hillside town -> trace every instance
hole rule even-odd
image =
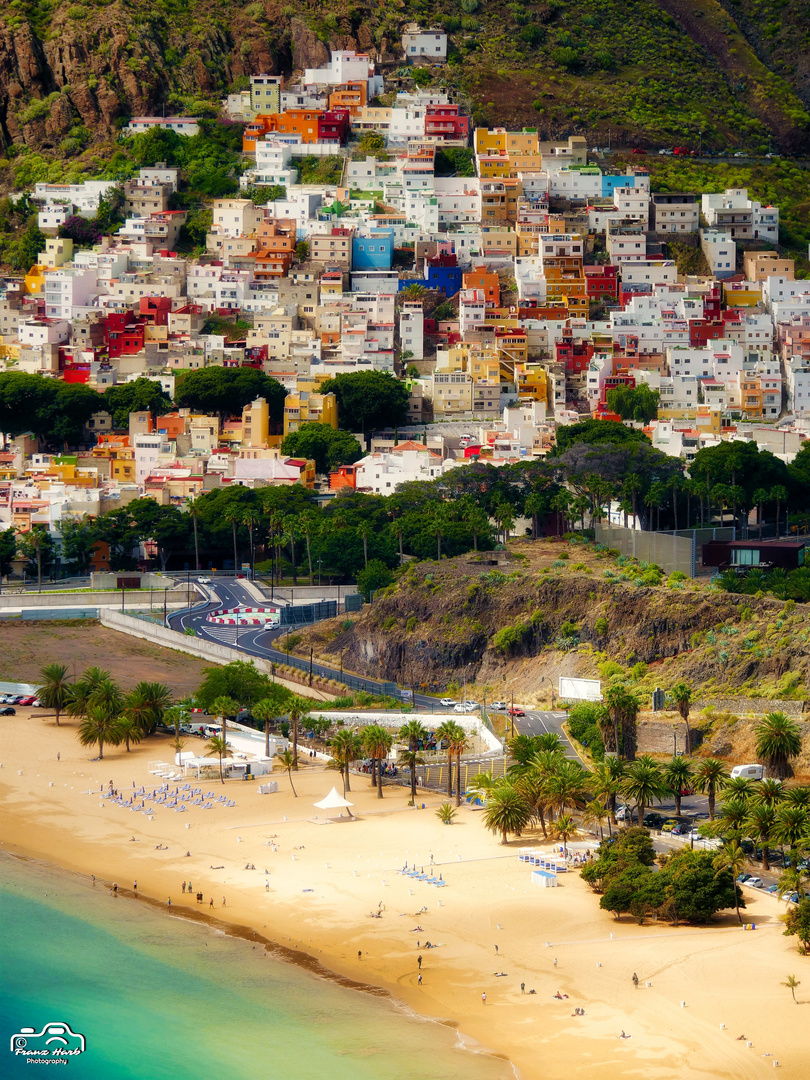
[[[0,285],[0,358],[5,372],[34,375],[99,393],[149,379],[174,406],[108,409],[109,395],[59,447],[32,430],[6,434],[0,461],[0,529],[44,527],[58,539],[62,522],[94,516],[142,497],[181,507],[195,496],[221,488],[301,485],[325,503],[345,489],[388,496],[403,482],[433,479],[476,461],[499,466],[546,458],[560,428],[589,418],[627,422],[644,430],[655,448],[689,465],[699,450],[742,439],[790,464],[810,432],[810,285],[779,252],[779,207],[762,205],[744,189],[655,193],[642,155],[613,168],[579,136],[544,143],[536,131],[477,127],[458,103],[417,76],[446,57],[446,32],[411,25],[402,38],[403,66],[381,73],[362,52],[335,51],[326,67],[304,70],[296,81],[263,74],[221,104],[230,123],[243,124],[241,196],[214,199],[203,251],[181,256],[176,245],[190,213],[175,206],[182,170],[157,162],[126,182],[39,183],[28,193],[46,242],[27,274]],[[282,449],[287,437],[312,423],[345,430],[334,379],[374,372],[401,383],[407,393],[398,423],[372,422],[355,432],[359,453],[329,464]],[[185,378],[209,368],[253,370],[282,387],[276,408],[261,394],[237,407],[184,407],[179,392]],[[93,218],[114,194],[122,200],[124,222],[116,232],[84,246],[64,235],[66,221]],[[126,135],[165,130],[187,139],[200,131],[193,116],[132,117]],[[331,176],[329,182],[301,182],[313,163]]]

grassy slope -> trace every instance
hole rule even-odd
[[[224,5],[182,0],[96,0],[94,5],[52,0],[13,0],[1,16],[19,51],[28,27],[50,60],[55,41],[71,41],[70,94],[104,82],[127,103],[133,97],[133,76],[141,93],[153,103],[168,99],[169,107],[188,108],[199,91],[216,97],[251,71],[290,68],[303,22],[331,47],[374,45],[390,55],[398,52],[402,25],[410,19],[451,21],[451,61],[446,78],[472,97],[480,119],[505,124],[534,123],[548,135],[583,131],[603,142],[610,127],[617,137],[633,141],[694,142],[702,130],[704,145],[766,146],[769,131],[783,149],[798,150],[807,143],[810,120],[795,90],[799,88],[810,102],[805,74],[808,7],[779,0],[727,0],[726,9],[716,0],[552,0],[540,3],[503,3],[487,0],[342,0],[326,5],[323,0],[287,5],[236,0]],[[48,78],[34,98],[62,88],[64,77],[53,60]],[[30,106],[31,96],[22,95],[8,105],[14,117]]]

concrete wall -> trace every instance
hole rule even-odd
[[[675,753],[683,754],[688,752],[685,724],[679,720],[675,722],[639,720],[637,724],[638,754],[649,753],[671,756]],[[702,739],[702,733],[692,729],[692,749],[699,745]]]
[[[121,607],[121,591],[95,592],[60,593],[48,592],[38,593],[3,593],[0,597],[0,610],[25,608],[96,607],[100,606]],[[149,589],[143,590],[126,590],[125,595],[125,606],[142,607],[149,605]],[[185,589],[170,590],[168,597],[169,603],[187,602]],[[153,605],[156,610],[163,605],[163,588],[155,591],[153,597]],[[195,602],[198,598],[192,589],[191,602]]]
[[[214,663],[225,664],[238,660],[252,659],[243,652],[237,649],[177,633],[166,627],[141,620],[112,609],[102,609],[99,613],[99,620],[102,625],[140,639],[149,641]],[[271,670],[269,661],[254,657],[254,662],[259,670],[269,674]]]
[[[732,697],[723,697],[714,699],[693,701],[691,705],[692,715],[706,708],[712,708],[717,712],[727,712],[739,715],[764,715],[771,712],[782,712],[792,716],[801,716],[805,711],[808,703],[801,700],[783,700],[760,698]]]

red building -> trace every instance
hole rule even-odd
[[[589,299],[599,303],[607,303],[616,302],[618,295],[618,267],[611,265],[585,265],[583,268],[586,280],[586,289]]]
[[[706,319],[689,321],[690,346],[695,348],[704,347],[709,341],[724,338],[726,331],[725,324],[718,312],[718,318],[713,320]]]
[[[565,364],[566,376],[579,375],[586,372],[595,350],[593,345],[590,341],[582,340],[576,340],[569,334],[563,334],[562,338],[555,342],[555,358],[557,362]]]
[[[469,117],[461,114],[460,108],[458,104],[427,105],[425,116],[425,136],[439,138],[445,140],[455,140],[462,139],[467,141],[469,136]]]
[[[318,115],[317,124],[318,142],[333,142],[340,145],[344,145],[348,138],[350,127],[350,112],[348,108],[340,108],[326,111]]]
[[[151,325],[158,326],[168,326],[168,317],[172,309],[172,302],[170,297],[149,296],[140,298],[139,307],[139,319]]]
[[[125,355],[135,355],[144,348],[144,326],[131,311],[123,313],[110,313],[106,318],[105,337],[109,358],[115,358]]]

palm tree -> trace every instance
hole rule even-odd
[[[800,807],[810,811],[810,785],[795,785],[786,789],[784,797],[784,805]]]
[[[446,719],[436,730],[435,735],[438,742],[446,742],[448,759],[447,794],[448,798],[452,797],[453,785],[453,780],[452,776],[453,770],[453,742],[459,729],[459,725],[454,720]]]
[[[295,544],[297,538],[299,534],[298,527],[298,523],[296,517],[292,515],[288,515],[284,520],[287,541],[290,545],[292,581],[294,586],[297,585],[297,574]]]
[[[722,804],[722,812],[718,823],[722,833],[732,835],[738,838],[742,836],[746,830],[748,817],[750,809],[750,801],[742,797],[725,799],[725,792]]]
[[[625,796],[632,799],[636,802],[638,810],[638,824],[642,825],[645,809],[654,801],[661,802],[670,792],[666,781],[657,767],[645,760],[636,762],[627,770],[622,786]]]
[[[293,754],[297,762],[298,755],[297,750],[298,743],[299,725],[306,721],[309,717],[309,702],[305,699],[299,696],[294,696],[291,702],[288,715],[292,731]]]
[[[309,581],[311,587],[314,583],[313,567],[311,549],[311,542],[312,534],[317,531],[320,524],[320,511],[313,511],[299,515],[298,522],[299,526],[303,533],[305,539],[307,556]]]
[[[374,534],[374,530],[372,526],[369,522],[362,522],[358,529],[358,532],[362,539],[364,556],[364,568],[368,569],[368,537]]]
[[[725,802],[731,799],[747,799],[753,794],[753,784],[750,779],[743,777],[729,777],[723,786],[721,799]]]
[[[224,741],[227,736],[227,719],[237,716],[239,709],[239,705],[234,699],[226,695],[221,695],[214,700],[211,707],[215,715],[219,716],[221,720],[221,735]]]
[[[810,883],[810,879],[805,872],[801,871],[800,872],[795,865],[784,870],[779,881],[779,886],[777,893],[780,899],[785,895],[789,895],[794,892],[798,893],[800,898],[805,899],[807,896],[807,888]]]
[[[281,766],[283,771],[287,771],[290,781],[292,790],[295,797],[297,796],[292,779],[292,771],[298,769],[297,757],[288,749],[286,749],[277,755],[278,761]]]
[[[744,871],[748,858],[737,840],[727,843],[713,860],[713,866],[715,870],[715,879],[728,872],[731,874],[734,890],[736,911],[739,923],[742,923],[739,903],[741,891],[737,883],[737,878]]]
[[[800,754],[802,742],[800,730],[797,723],[781,712],[768,713],[755,727],[757,756],[763,760],[770,774],[777,779],[785,779],[794,775],[790,760]]]
[[[716,796],[718,791],[722,790],[728,777],[725,767],[719,759],[713,758],[708,758],[700,761],[693,775],[693,779],[696,790],[707,794],[709,815],[710,821],[714,821],[715,815]]]
[[[223,757],[232,749],[224,735],[214,736],[206,743],[206,756],[218,756],[221,782],[224,784],[224,778],[222,764]]]
[[[416,764],[422,763],[418,756],[419,744],[426,742],[429,734],[427,730],[418,719],[412,719],[399,729],[399,738],[408,741],[408,751],[406,757],[407,763],[410,769],[411,793],[411,800],[415,805],[416,797]]]
[[[664,779],[675,796],[675,815],[680,818],[681,810],[682,790],[688,787],[692,776],[692,772],[689,762],[683,757],[674,757],[664,770]]]
[[[749,811],[745,826],[747,832],[751,839],[762,845],[762,869],[766,872],[769,868],[769,845],[776,827],[776,816],[774,808],[764,803],[755,803],[749,807]]]
[[[511,832],[519,836],[531,820],[532,810],[522,793],[510,782],[502,780],[489,793],[484,813],[485,824],[488,830],[502,835],[502,843],[507,844],[507,834]]]
[[[763,522],[762,509],[762,504],[769,501],[769,494],[767,490],[762,488],[758,488],[753,491],[752,497],[757,509],[758,539],[762,539]]]
[[[364,727],[360,736],[365,754],[371,759],[371,787],[376,786],[376,773],[377,765],[376,750],[378,734],[378,725],[372,725]]]
[[[90,706],[78,729],[79,740],[83,746],[98,744],[99,750],[98,760],[103,759],[103,745],[118,745],[121,739],[119,720],[117,716],[110,714],[102,706]]]
[[[390,752],[393,742],[393,738],[390,732],[381,726],[375,726],[374,756],[377,761],[377,794],[379,799],[383,799],[382,768],[382,764]]]
[[[242,522],[242,508],[236,504],[226,507],[223,518],[232,525],[234,564],[234,573],[239,573],[239,562],[237,544],[237,526]]]
[[[785,789],[781,781],[770,778],[765,778],[759,784],[755,792],[756,800],[767,804],[773,806],[781,802],[784,797]]]
[[[466,734],[460,725],[456,725],[457,730],[453,738],[450,743],[449,751],[453,754],[456,760],[456,807],[460,806],[461,796],[461,759],[462,755],[467,748],[467,738]]]
[[[599,828],[600,835],[600,839],[604,839],[603,828],[603,824],[606,820],[610,824],[610,815],[603,803],[594,798],[585,805],[583,815],[583,821],[586,826],[595,825]]]
[[[249,536],[249,550],[251,571],[253,570],[255,562],[254,529],[259,520],[257,512],[253,506],[243,508],[240,519],[241,523],[247,527]]]
[[[485,797],[496,787],[499,781],[494,778],[491,770],[478,773],[471,778],[467,785],[468,793],[473,791]]]
[[[776,485],[771,489],[770,496],[770,501],[776,502],[776,530],[775,535],[778,539],[779,533],[780,509],[781,502],[787,502],[788,494],[787,488],[782,485]]]
[[[342,729],[332,738],[330,746],[332,757],[341,773],[344,787],[344,794],[350,790],[350,764],[362,755],[362,742],[356,734],[346,729]]]
[[[573,819],[570,814],[562,814],[557,820],[553,826],[552,831],[552,835],[555,840],[560,839],[563,841],[565,854],[567,855],[567,840],[578,831]]]
[[[590,787],[595,798],[602,802],[604,806],[610,810],[609,829],[611,820],[616,826],[616,800],[621,788],[625,767],[623,762],[617,758],[609,758],[595,765],[590,777]]]
[[[774,837],[780,844],[785,845],[791,850],[791,860],[793,865],[797,865],[797,848],[810,834],[810,813],[802,807],[781,804],[778,809]]]
[[[166,712],[171,706],[173,695],[169,688],[163,684],[155,682],[140,681],[127,697],[124,703],[124,710],[137,721],[140,727],[142,734],[147,735],[153,733],[158,723],[163,723]]]
[[[635,759],[636,744],[636,720],[640,707],[640,702],[621,682],[609,687],[605,695],[605,701],[613,727],[613,745],[608,748],[606,740],[606,749],[619,753],[619,730],[621,725],[623,755],[625,759],[631,761]]]
[[[185,500],[186,511],[191,515],[193,528],[195,559],[195,570],[199,573],[200,567],[198,537],[198,517],[199,499],[189,495]]]
[[[40,672],[42,684],[37,687],[37,698],[47,708],[54,709],[56,725],[59,726],[60,713],[64,710],[69,700],[70,685],[67,679],[67,669],[66,665],[54,662],[43,666]]]
[[[127,752],[130,752],[130,744],[140,742],[143,736],[143,732],[141,727],[137,720],[133,717],[125,713],[117,719],[120,741],[125,742]]]
[[[255,718],[264,723],[265,743],[265,757],[270,757],[269,735],[271,722],[277,718],[287,705],[291,695],[286,689],[274,683],[268,690],[263,698],[252,707],[252,714]]]
[[[796,979],[795,975],[788,975],[786,981],[781,984],[785,987],[790,989],[793,997],[794,1002],[798,1004],[795,991],[798,986],[801,985],[800,980]]]
[[[686,725],[687,743],[687,751],[690,757],[692,753],[691,738],[691,733],[689,723],[690,704],[692,697],[692,690],[687,684],[680,682],[673,687],[670,691],[671,696],[681,717]]]
[[[497,525],[502,534],[504,546],[508,540],[510,531],[514,528],[515,524],[514,514],[512,509],[509,505],[502,503],[495,508],[494,515]]]
[[[579,763],[563,759],[555,770],[546,780],[545,788],[550,803],[556,810],[559,816],[563,815],[567,807],[580,808],[585,804],[588,785],[588,774]]]

